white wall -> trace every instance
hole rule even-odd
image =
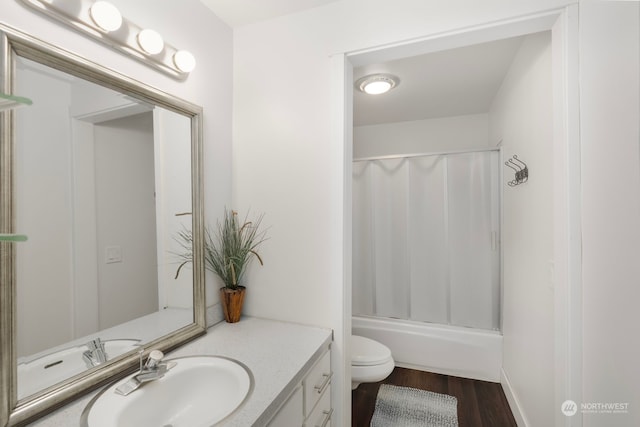
[[[250,270],[246,313],[325,326],[334,328],[335,403],[340,402],[335,418],[349,425],[349,386],[337,380],[349,369],[345,362],[343,326],[350,323],[342,314],[351,301],[343,292],[349,268],[343,264],[345,239],[343,212],[346,208],[344,189],[345,148],[335,135],[341,135],[332,96],[332,79],[341,75],[332,66],[331,55],[395,43],[418,37],[434,35],[542,11],[572,3],[564,0],[530,0],[522,1],[494,0],[479,2],[470,0],[448,1],[401,0],[390,4],[381,0],[350,0],[336,2],[307,11],[239,28],[234,32],[234,127],[233,186],[234,208],[242,210],[249,208],[266,212],[265,223],[272,225],[269,240],[263,250],[265,266]]]
[[[99,316],[99,329],[105,329],[151,313],[158,310],[158,273],[156,253],[156,220],[153,123],[152,112],[140,114],[96,124],[94,130],[97,233]],[[109,248],[118,248],[120,252],[120,262],[108,262],[107,257]]]
[[[488,114],[476,114],[471,115],[372,125],[354,127],[353,144],[353,158],[361,158],[397,154],[430,153],[489,147]]]
[[[583,402],[598,403],[628,403],[628,414],[583,414],[584,426],[640,426],[640,364],[640,345],[638,338],[640,288],[639,284],[640,270],[640,120],[640,6],[639,2],[585,1],[580,4],[580,58],[581,88],[580,93],[581,123],[583,230]]]
[[[29,244],[17,245],[16,266],[20,284],[17,289],[17,347],[18,356],[28,355],[73,339],[71,296],[72,270],[72,253],[68,236],[72,234],[69,192],[71,151],[69,119],[67,113],[70,103],[70,86],[68,82],[39,74],[27,69],[17,84],[16,90],[33,100],[34,106],[21,110],[17,120],[16,166],[16,228],[30,237]],[[43,328],[43,315],[46,319],[47,328]],[[38,126],[30,124],[36,122]]]
[[[98,267],[104,264],[104,250],[99,251],[97,238],[96,169],[94,134],[94,123],[149,111],[149,106],[133,102],[117,92],[84,80],[73,79],[71,87],[71,103],[69,110],[72,131],[71,142],[72,151],[71,162],[70,202],[74,206],[71,218],[73,225],[73,231],[69,236],[73,254],[72,266],[73,274],[73,281],[69,283],[71,299],[74,307],[73,336],[75,338],[92,334],[100,329],[100,309]],[[42,74],[54,73],[52,69],[46,67]],[[35,69],[45,68],[31,63]],[[55,73],[70,79],[65,73]]]
[[[72,93],[72,104],[70,107],[69,115],[75,119],[95,123],[132,115],[150,110],[150,106],[134,100],[121,93],[85,80],[73,78]],[[37,65],[38,69],[43,67]],[[52,71],[48,69],[45,73]]]
[[[2,23],[41,39],[173,95],[204,107],[203,133],[204,141],[204,184],[205,214],[209,222],[214,222],[222,213],[224,206],[231,203],[231,130],[233,31],[197,0],[169,1],[140,0],[132,1],[112,0],[124,16],[142,27],[154,28],[162,34],[167,42],[191,51],[197,59],[197,68],[183,81],[176,80],[89,37],[85,36],[58,22],[54,21],[14,0],[0,0],[1,18]]]
[[[515,172],[504,165],[503,194],[503,227],[502,232],[503,258],[503,373],[511,387],[511,391],[520,405],[520,414],[527,426],[551,426],[554,422],[554,369],[550,369],[554,364],[554,295],[549,276],[550,264],[553,260],[553,114],[551,44],[551,32],[542,32],[525,38],[493,102],[490,113],[490,140],[502,141],[504,161],[516,155],[527,164],[530,170],[530,181],[512,188],[506,182],[513,180]]]
[[[186,117],[156,106],[153,111],[154,121],[154,146],[156,181],[156,209],[158,229],[157,245],[159,302],[161,308],[169,307],[180,308],[193,307],[193,272],[191,263],[181,269],[179,277],[175,277],[178,264],[176,264],[177,257],[184,249],[175,238],[180,231],[191,228],[191,192],[186,190],[191,188],[191,164],[190,120]],[[208,299],[214,300],[210,294]]]

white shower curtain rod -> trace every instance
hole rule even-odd
[[[416,153],[397,155],[375,156],[370,157],[354,158],[353,162],[380,160],[392,159],[409,158],[427,156],[443,155],[462,154],[480,152],[500,151],[500,147],[490,147],[488,148],[471,149],[461,150],[454,150],[450,151],[434,152]]]

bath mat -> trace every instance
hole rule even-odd
[[[406,387],[382,384],[377,395],[374,413],[370,426],[375,427],[458,427],[457,410],[457,399],[452,396]]]

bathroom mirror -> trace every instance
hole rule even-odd
[[[19,232],[28,236],[26,243],[0,242],[0,396],[0,425],[16,425],[35,418],[138,367],[139,352],[148,353],[152,348],[168,351],[205,332],[203,245],[201,108],[12,29],[0,25],[0,92],[24,94],[34,101],[32,106],[0,114],[0,233]],[[182,247],[175,237],[182,228],[194,231],[193,264],[175,277]]]

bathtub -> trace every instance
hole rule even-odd
[[[451,326],[384,318],[353,316],[352,321],[352,333],[370,338],[380,342],[390,348],[397,366],[461,377],[495,382],[499,382],[502,363],[502,335],[498,332]]]

